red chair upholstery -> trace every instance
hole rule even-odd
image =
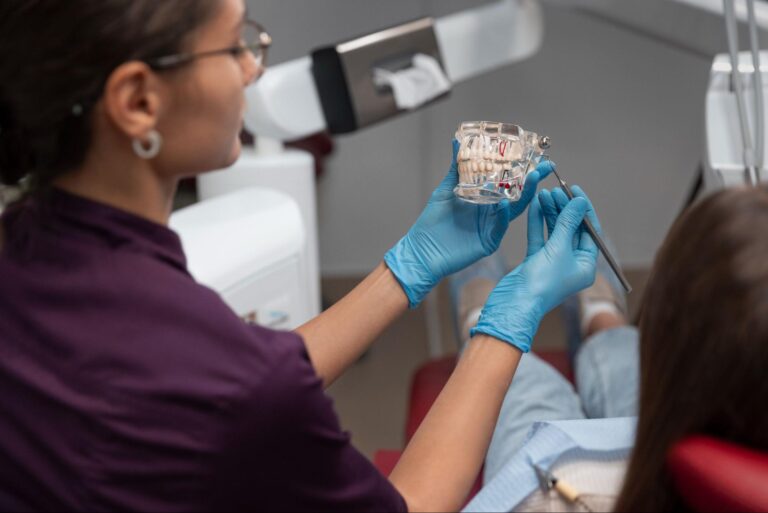
[[[405,441],[408,442],[419,427],[422,421],[442,390],[445,384],[456,366],[456,356],[452,355],[425,363],[416,372],[411,383],[411,397],[408,403],[408,416],[405,427]],[[536,354],[562,373],[568,379],[573,383],[573,373],[566,351],[537,351]]]
[[[424,363],[415,373],[412,379],[406,419],[405,438],[407,444],[415,433],[450,376],[456,364],[456,355],[452,355]]]
[[[374,464],[376,467],[383,475],[388,476],[393,470],[403,452],[399,450],[378,450],[374,455]]]
[[[704,436],[695,436],[684,439],[674,446],[668,457],[668,462],[676,487],[688,505],[696,511],[734,511],[753,512],[768,511],[768,453],[759,452],[739,445]]]
[[[411,439],[452,373],[457,361],[456,354],[424,363],[416,372],[412,380],[406,425],[406,443]],[[543,351],[536,354],[549,363],[563,374],[568,379],[573,383],[573,373],[566,351]]]
[[[416,371],[412,380],[406,420],[405,435],[406,443],[410,441],[449,378],[457,362],[457,355],[451,355],[442,358],[430,361],[424,364]],[[543,351],[536,354],[552,365],[571,381],[573,381],[573,373],[566,351]],[[401,451],[381,450],[374,455],[374,463],[383,475],[389,475],[394,468],[401,454]],[[480,489],[482,485],[482,471],[476,481],[468,497],[473,497]]]

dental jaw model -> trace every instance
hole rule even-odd
[[[460,145],[457,157],[459,182],[454,191],[458,198],[472,203],[485,204],[496,203],[504,199],[515,201],[520,198],[527,174],[535,168],[550,145],[549,137],[540,137],[535,133],[527,131],[516,125],[497,122],[481,121],[483,122],[465,122],[461,124],[455,136]]]

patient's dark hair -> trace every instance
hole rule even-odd
[[[108,77],[117,66],[129,60],[143,60],[179,52],[187,42],[188,37],[208,19],[219,2],[215,0],[0,0],[0,182],[13,186],[29,174],[35,184],[43,184],[83,163],[91,138],[91,109],[101,96]]]
[[[636,442],[622,491],[616,506],[617,511],[673,511],[688,510],[675,490],[664,461],[670,449],[679,440],[696,432],[764,451],[768,450],[768,187],[722,191],[705,199],[685,213],[673,226],[657,257],[643,303],[640,324],[640,403]]]

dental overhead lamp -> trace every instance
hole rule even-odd
[[[502,0],[437,19],[424,18],[313,51],[309,56],[272,67],[247,93],[248,107],[245,118],[247,128],[257,135],[284,140],[295,139],[327,129],[332,135],[351,132],[415,109],[449,93],[451,86],[481,74],[527,58],[539,49],[543,36],[543,21],[540,5],[532,0]]]
[[[314,50],[310,55],[268,68],[262,78],[246,90],[247,108],[244,125],[256,138],[255,148],[245,148],[239,161],[229,169],[198,176],[199,203],[175,213],[170,223],[180,234],[188,256],[190,272],[201,282],[215,289],[244,318],[276,328],[294,328],[320,312],[319,268],[314,163],[308,152],[284,148],[282,143],[325,131],[333,135],[353,133],[449,97],[453,85],[531,56],[540,48],[543,37],[543,18],[540,5],[534,0],[499,0],[443,17],[419,19]]]

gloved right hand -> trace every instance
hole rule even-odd
[[[590,201],[580,188],[573,186],[574,199],[570,201],[562,190],[556,189],[550,192],[543,189],[530,205],[528,217],[528,247],[526,259],[515,269],[501,280],[490,295],[481,313],[477,326],[470,331],[471,336],[482,333],[507,342],[524,352],[529,352],[534,335],[543,316],[559,304],[567,297],[592,284],[595,278],[598,248],[582,225],[583,217],[588,216],[599,233],[600,225]],[[549,239],[545,243],[544,232],[545,216],[549,230]]]

